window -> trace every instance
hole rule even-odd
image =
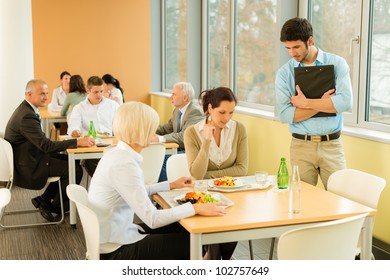
[[[230,40],[230,30],[231,26],[230,21],[230,0],[209,0],[208,3],[208,22],[207,26],[208,32],[208,66],[209,72],[208,70],[209,77],[208,88],[212,88],[222,86],[230,87],[230,81],[229,77],[230,73],[230,47],[231,49]]]
[[[361,1],[357,0],[345,0],[341,1],[333,0],[326,1],[316,0],[311,0],[309,6],[309,18],[313,24],[315,44],[324,50],[337,54],[345,58],[349,64],[354,97],[354,104],[352,112],[345,114],[345,120],[347,124],[372,129],[384,131],[390,131],[390,75],[390,0]],[[329,14],[334,15],[329,18]]]
[[[280,46],[279,37],[280,32],[278,23],[277,12],[277,0],[256,0],[252,1],[238,0],[236,8],[237,17],[236,21],[235,38],[235,79],[237,96],[239,101],[274,106],[274,88],[275,74],[278,67],[277,50]]]
[[[164,89],[172,89],[174,84],[179,81],[187,81],[187,39],[188,13],[187,0],[166,0],[164,3],[164,34],[164,64]]]
[[[207,73],[207,80],[204,85],[208,88],[227,86],[233,89],[241,105],[273,111],[274,101],[274,89],[275,73],[280,66],[281,60],[279,56],[281,45],[279,40],[280,24],[288,18],[296,15],[296,1],[282,2],[288,12],[281,13],[281,0],[210,0],[205,2],[207,12],[206,19],[207,40],[206,45],[207,64],[204,69]]]
[[[359,40],[361,32],[360,29],[360,13],[361,9],[360,0],[346,0],[340,1],[332,0],[328,1],[312,0],[310,4],[310,8],[309,19],[313,25],[314,39],[315,45],[324,51],[336,54],[344,58],[347,62],[349,66],[354,96],[353,97],[354,102],[352,111],[345,115],[345,119],[356,124],[357,120],[358,97],[359,65],[359,60],[360,44]]]
[[[366,121],[382,124],[390,125],[390,0],[376,0],[372,2],[371,24],[369,31],[369,50],[368,71],[368,75],[367,79],[369,82],[367,86],[367,92]]]

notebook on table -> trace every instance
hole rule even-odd
[[[331,89],[335,89],[335,82],[334,65],[319,65],[321,66],[316,66],[298,67],[294,68],[295,85],[299,85],[306,98],[313,99],[318,99],[322,97],[325,92]],[[336,113],[319,112],[312,117],[329,117],[336,116]]]

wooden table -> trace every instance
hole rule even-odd
[[[245,240],[278,237],[286,231],[297,228],[306,223],[316,223],[344,218],[364,213],[370,213],[365,220],[362,230],[362,238],[361,259],[371,259],[373,217],[376,213],[376,210],[365,206],[322,189],[303,182],[301,194],[301,211],[298,215],[289,213],[289,191],[277,191],[271,187],[265,190],[246,191],[223,194],[236,204],[227,209],[227,214],[222,217],[212,217],[194,216],[180,220],[180,224],[190,233],[191,259],[202,259],[202,245]],[[164,207],[169,207],[165,201],[158,195],[153,195],[154,200]]]
[[[111,146],[105,147],[97,147],[96,145],[91,147],[85,147],[71,148],[66,150],[68,154],[69,181],[69,184],[76,184],[76,178],[75,169],[76,160],[89,159],[97,159],[102,158],[103,152]],[[76,224],[76,213],[77,213],[75,204],[70,200],[70,206],[69,210],[70,216],[70,224],[75,227]],[[168,152],[170,149],[170,153],[174,153],[179,146],[175,143],[165,143],[165,146]],[[106,143],[113,145],[117,144],[118,140],[114,137],[109,137],[101,139]],[[69,138],[69,136],[63,136],[59,139],[65,139]]]
[[[59,111],[51,111],[46,108],[39,108],[39,113],[43,123],[43,129],[45,134],[47,138],[50,138],[50,124],[53,123],[58,123],[62,122],[66,123],[68,121],[67,120],[66,116],[61,116]]]

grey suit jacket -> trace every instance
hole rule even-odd
[[[14,184],[20,187],[31,189],[41,189],[45,186],[49,172],[49,162],[51,153],[57,153],[71,147],[77,147],[77,139],[54,142],[47,138],[42,130],[40,120],[31,106],[25,99],[16,109],[7,124],[4,137],[12,145],[14,158]]]
[[[182,117],[182,126],[180,131],[177,131],[178,115],[179,109],[175,108],[173,112],[172,117],[167,123],[158,127],[156,134],[165,136],[166,142],[174,142],[178,144],[181,149],[184,149],[184,132],[186,128],[194,124],[199,122],[204,116],[202,111],[201,111],[200,107],[192,103],[190,103],[187,109]]]

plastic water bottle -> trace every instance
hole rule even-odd
[[[96,132],[93,121],[91,119],[88,133],[88,136],[93,137],[95,140],[96,136]]]
[[[300,212],[300,204],[301,196],[300,198],[301,188],[301,184],[300,179],[298,166],[294,164],[293,168],[293,172],[292,179],[290,185],[290,213],[294,213],[295,214]]]
[[[281,160],[277,176],[277,184],[279,189],[287,189],[288,187],[289,177],[287,168],[286,163],[286,161],[284,157],[282,157]]]

